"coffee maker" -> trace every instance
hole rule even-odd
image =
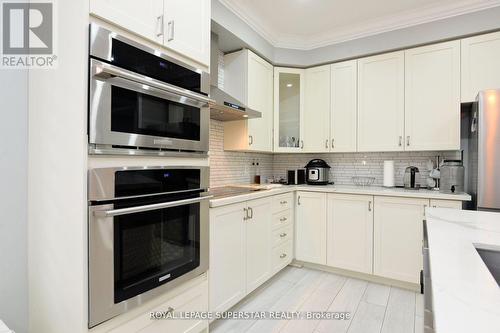
[[[404,180],[404,188],[409,189],[419,189],[420,187],[420,173],[418,168],[413,166],[410,166],[405,169]]]

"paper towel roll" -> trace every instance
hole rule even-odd
[[[395,185],[394,174],[395,176],[394,161],[390,160],[387,161],[384,161],[383,183],[384,188],[385,187],[394,187]]]

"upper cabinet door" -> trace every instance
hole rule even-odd
[[[460,148],[460,41],[453,41],[422,47],[416,48],[405,51],[405,150],[409,151],[436,150],[456,150]]]
[[[246,151],[273,152],[273,94],[273,66],[249,50],[244,49],[224,56],[224,90],[235,98],[252,108],[262,113],[262,117],[254,119],[224,122],[224,150]]]
[[[331,65],[331,91],[330,98],[331,104],[330,127],[330,151],[335,152],[356,152],[357,128],[357,60],[352,60]]]
[[[462,76],[461,81],[462,87],[461,98],[462,102],[470,102],[475,101],[478,92],[482,90],[495,89],[500,89],[500,32],[494,33],[467,38],[461,41],[461,50],[462,54],[461,65],[461,72]]]
[[[404,52],[400,51],[366,58],[358,60],[358,151],[403,151],[404,122]]]
[[[304,70],[292,68],[280,68],[276,67],[274,70],[274,141],[275,151],[280,152],[302,152],[304,147],[303,128],[304,82]]]
[[[317,67],[311,68],[305,70],[305,92],[304,123],[304,135],[303,139],[304,143],[304,152],[329,152],[330,108],[330,65]]]
[[[258,119],[252,119],[248,120],[248,133],[252,144],[249,146],[249,150],[269,152],[273,151],[272,139],[273,127],[273,66],[252,52],[247,50],[248,62],[247,105],[252,108],[262,113],[262,117]]]
[[[200,63],[208,66],[210,62],[210,34],[211,4],[210,0],[164,0],[165,11],[164,28],[164,45],[173,50]]]
[[[163,32],[162,28],[163,20],[163,0],[144,0],[139,3],[135,0],[90,0],[90,13],[112,23],[141,36],[159,43],[163,43]]]

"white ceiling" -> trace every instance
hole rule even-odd
[[[500,5],[500,0],[218,0],[233,12],[275,47],[279,47],[306,50],[415,25],[467,13]]]

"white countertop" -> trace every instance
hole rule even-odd
[[[475,249],[474,244],[482,244],[500,247],[500,213],[495,213],[457,210],[442,208],[427,208],[426,213],[429,247],[430,269],[431,273],[434,326],[436,333],[473,333],[500,332],[500,288]]]
[[[0,333],[12,333],[12,331],[6,326],[2,320],[0,320]]]
[[[424,189],[414,190],[410,190],[402,188],[387,188],[379,186],[371,186],[337,185],[284,185],[280,187],[232,196],[210,199],[210,207],[217,207],[230,204],[237,203],[269,196],[296,191],[306,191],[331,193],[354,194],[360,194],[384,196],[437,199],[467,201],[472,200],[469,194],[446,194],[431,190]]]

